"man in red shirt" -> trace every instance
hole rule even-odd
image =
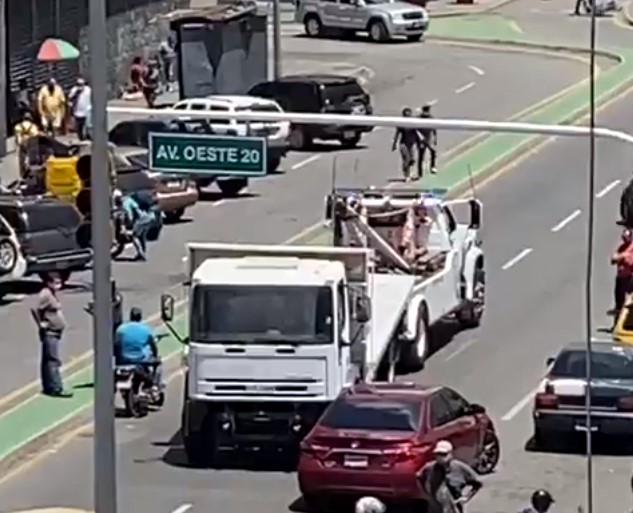
[[[622,233],[621,238],[621,242],[611,260],[611,265],[616,265],[617,270],[614,291],[615,307],[612,313],[617,316],[624,305],[627,295],[633,292],[633,231],[629,229],[625,229]]]

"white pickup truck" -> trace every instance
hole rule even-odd
[[[414,282],[413,291],[408,303],[398,344],[392,344],[386,363],[390,379],[394,374],[395,365],[399,363],[408,371],[420,369],[433,346],[428,329],[442,318],[453,317],[464,327],[477,327],[483,315],[485,303],[485,281],[484,256],[478,237],[483,205],[476,199],[456,200],[448,201],[443,199],[444,190],[423,191],[411,189],[350,189],[335,191],[327,197],[326,218],[332,229],[334,245],[340,247],[366,247],[375,249],[374,276],[383,278],[409,276]],[[469,213],[467,222],[458,222],[454,207],[466,207]]]

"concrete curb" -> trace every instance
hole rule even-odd
[[[437,18],[465,17],[468,16],[485,14],[489,13],[518,1],[519,0],[501,0],[488,6],[480,7],[475,7],[469,10],[469,7],[464,7],[463,10],[454,10],[456,11],[449,10],[434,12],[430,9],[429,13],[430,19]]]
[[[590,50],[578,47],[561,45],[551,45],[538,43],[514,41],[499,39],[481,39],[459,38],[439,36],[428,36],[427,41],[435,41],[469,45],[476,44],[495,46],[506,46],[521,49],[521,48],[579,55],[591,55]],[[625,61],[620,54],[605,50],[596,50],[596,55],[615,61],[617,64],[621,64]]]

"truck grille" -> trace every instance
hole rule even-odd
[[[321,395],[324,389],[323,382],[317,380],[309,381],[299,381],[295,382],[289,381],[276,382],[255,380],[243,381],[204,380],[206,392],[208,396],[266,396],[316,396]]]
[[[403,14],[403,19],[408,20],[418,20],[423,18],[423,13],[421,12],[408,12]]]

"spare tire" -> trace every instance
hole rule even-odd
[[[18,254],[18,250],[14,242],[10,239],[7,238],[0,240],[0,276],[11,273],[17,265]]]

